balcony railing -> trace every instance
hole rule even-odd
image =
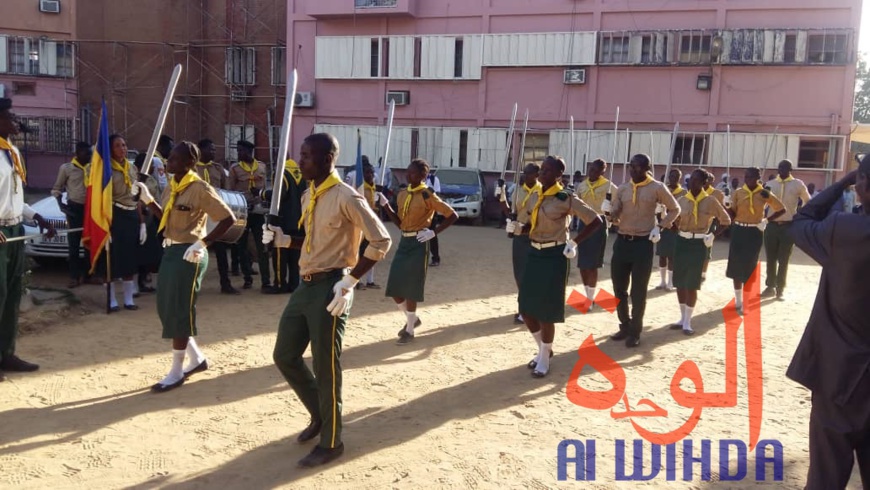
[[[354,0],[354,4],[355,8],[359,9],[370,8],[393,8],[397,7],[398,0]]]

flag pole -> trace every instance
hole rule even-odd
[[[388,163],[388,158],[391,140],[395,110],[395,100],[391,100],[390,103],[388,113],[387,132],[383,156],[382,159],[381,166],[380,185],[383,187],[389,185],[385,183],[386,174],[386,170]]]
[[[110,237],[106,242],[105,246],[106,268],[106,313],[107,315],[111,313],[111,287],[112,283],[111,274],[110,247]]]

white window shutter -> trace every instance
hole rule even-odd
[[[8,70],[8,60],[7,55],[8,51],[7,44],[7,36],[0,36],[0,73],[6,73]]]
[[[52,41],[39,40],[39,73],[43,75],[57,75],[57,42]]]
[[[784,63],[784,51],[785,45],[786,35],[785,31],[778,30],[774,32],[773,49],[773,57],[772,61],[776,63]]]
[[[720,56],[720,64],[731,64],[731,53],[732,41],[734,37],[734,31],[721,31],[722,45],[722,50]]]
[[[774,61],[774,57],[776,41],[776,35],[775,31],[771,30],[765,30],[763,36],[763,54],[762,61],[765,63],[771,63]]]
[[[796,44],[795,63],[805,63],[807,59],[807,47],[808,35],[807,31],[798,31],[796,39]]]
[[[641,63],[642,58],[643,36],[639,34],[635,34],[630,36],[629,41],[629,63],[637,64]]]
[[[481,77],[481,70],[483,54],[483,36],[479,35],[463,36],[463,79],[468,79],[479,80]],[[458,157],[456,161],[458,162]]]

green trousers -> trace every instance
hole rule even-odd
[[[614,293],[619,302],[617,308],[617,313],[620,323],[620,331],[639,338],[643,327],[643,319],[645,312],[647,293],[652,267],[654,252],[653,242],[645,238],[630,240],[618,235],[614,243],[611,264],[611,275]],[[631,301],[631,315],[629,315],[629,286],[631,290],[630,295]]]
[[[0,244],[0,361],[14,354],[18,329],[18,318],[20,302],[23,290],[22,278],[25,272],[24,241]],[[0,231],[8,238],[23,236],[24,232],[22,225],[7,227],[0,227]]]
[[[767,265],[767,269],[766,286],[775,288],[782,291],[785,287],[789,260],[794,246],[794,241],[790,234],[791,222],[783,223],[770,222],[767,227],[764,233],[764,242]]]
[[[334,448],[341,443],[342,374],[340,359],[343,337],[350,309],[340,317],[334,317],[325,309],[333,297],[333,286],[343,277],[343,271],[337,269],[325,277],[309,282],[303,281],[292,295],[281,317],[273,357],[276,366],[295,392],[313,419],[323,421],[319,445],[324,448]],[[313,372],[304,364],[302,357],[310,342],[311,347]]]

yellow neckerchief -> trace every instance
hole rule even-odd
[[[530,232],[534,231],[537,225],[538,215],[545,197],[556,195],[564,189],[561,183],[558,182],[543,192],[543,187],[538,188],[537,191],[538,199],[531,213],[531,228]]]
[[[129,174],[129,170],[130,166],[129,162],[125,159],[123,165],[115,160],[116,159],[111,159],[112,169],[121,172],[123,175],[125,184],[129,190],[132,188],[132,180]]]
[[[765,188],[758,183],[755,190],[750,190],[745,183],[742,188],[744,190],[749,194],[749,198],[750,210],[751,214],[755,215],[754,203],[754,199],[753,201],[754,194],[761,192]]]
[[[698,197],[694,197],[690,190],[683,196],[693,203],[693,209],[692,214],[695,219],[695,224],[697,224],[699,218],[698,214],[699,210],[699,205],[702,200],[710,196],[702,190],[698,195]]]
[[[289,173],[293,178],[297,185],[299,185],[302,179],[302,175],[297,162],[292,159],[288,159],[285,163],[285,171]],[[288,186],[289,188],[289,181]]]
[[[77,159],[78,158],[73,158],[73,160],[71,162],[74,166],[78,168],[84,173],[85,171],[85,166],[80,163]]]
[[[607,179],[600,176],[595,182],[587,180],[587,184],[588,188],[586,192],[583,193],[582,198],[590,194],[594,200],[594,193],[597,188],[609,183]]]
[[[300,218],[297,226],[302,227],[307,217],[307,223],[305,226],[306,236],[305,240],[306,246],[306,251],[310,253],[310,241],[313,234],[312,225],[314,211],[317,199],[328,190],[342,182],[337,172],[333,170],[330,174],[319,186],[315,187],[315,184],[312,180],[309,185],[310,199],[307,207]]]
[[[373,183],[371,185],[364,181],[363,183],[364,189],[370,191],[371,195],[370,199],[366,196],[369,201],[370,206],[375,209],[375,197],[377,190],[376,191],[376,187]]]
[[[407,216],[414,193],[427,189],[425,182],[421,182],[420,184],[415,187],[410,187],[410,186],[406,188],[406,198],[403,204],[402,209],[402,215],[399,217],[403,219]]]
[[[672,190],[671,189],[672,195],[674,195],[675,196],[679,194],[684,191],[684,190],[680,184],[678,184],[676,188]]]
[[[520,206],[520,209],[524,209],[526,207],[527,203],[532,195],[538,192],[542,189],[542,184],[538,181],[536,181],[535,185],[530,188],[523,182],[523,188],[527,193]]]
[[[210,174],[208,170],[208,168],[212,166],[213,162],[210,162],[212,161],[206,163],[202,162],[197,162],[195,166],[200,167],[206,168],[203,174],[204,176],[204,180],[208,183],[210,184]]]
[[[650,175],[647,174],[646,179],[640,183],[636,183],[632,180],[628,181],[632,184],[632,203],[636,205],[637,189],[648,185],[653,182],[653,180]]]
[[[780,197],[781,201],[784,197],[785,183],[795,180],[793,176],[789,175],[786,179],[782,179],[778,174],[775,180],[781,184],[781,190]]]
[[[239,165],[245,172],[249,173],[249,190],[254,188],[254,173],[258,170],[259,166],[259,162],[255,158],[250,166],[245,162],[239,161]]]
[[[4,138],[0,136],[0,150],[5,150],[9,153],[13,166],[14,170],[18,175],[23,184],[26,184],[26,170],[17,152],[14,150],[12,145]]]
[[[184,176],[180,182],[177,182],[175,178],[170,179],[170,196],[165,208],[164,206],[162,217],[159,224],[158,233],[163,230],[168,222],[168,218],[173,208],[177,195],[182,192],[194,182],[202,180],[196,172],[189,170]]]

